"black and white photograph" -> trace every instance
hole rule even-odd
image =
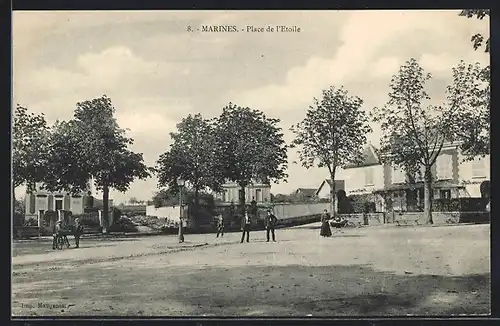
[[[490,316],[491,312],[490,195],[490,10],[481,9],[435,10],[178,10],[12,11],[12,57],[11,202],[12,208],[11,313],[13,317],[277,317],[294,318]]]

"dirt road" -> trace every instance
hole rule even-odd
[[[490,313],[490,225],[435,227],[366,228],[347,230],[330,238],[320,238],[318,224],[277,231],[277,242],[266,243],[264,231],[251,233],[251,243],[239,244],[239,234],[226,234],[224,239],[215,239],[215,235],[189,235],[185,244],[179,245],[173,236],[82,243],[82,248],[26,255],[25,244],[16,244],[14,250],[17,254],[13,259],[13,315],[73,315],[170,316],[179,315],[202,316],[336,316],[485,314]]]

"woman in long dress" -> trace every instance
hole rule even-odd
[[[330,237],[332,234],[329,222],[330,217],[327,211],[328,210],[325,210],[321,217],[321,227],[320,236],[326,237]]]

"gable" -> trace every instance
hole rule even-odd
[[[376,165],[380,165],[381,163],[380,164],[378,149],[371,145],[370,145],[366,147],[365,147],[362,154],[363,155],[363,159],[360,163],[356,164],[349,164],[345,166],[345,169],[364,167]]]

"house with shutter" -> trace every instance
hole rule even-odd
[[[67,192],[49,192],[43,188],[43,183],[35,183],[35,190],[31,193],[26,193],[25,198],[25,202],[26,212],[25,219],[38,219],[39,216],[43,216],[45,212],[50,210],[55,211],[66,211],[70,212],[74,215],[84,213],[86,208],[102,208],[102,200],[94,199],[95,190],[94,189],[91,181],[89,181],[85,190],[77,194],[71,194]],[[109,199],[109,207],[113,207],[113,200]]]
[[[447,143],[443,147],[431,170],[433,181],[431,199],[443,199],[477,197],[483,196],[481,189],[489,188],[490,170],[490,160],[489,155],[482,157],[476,157],[472,160],[465,160],[465,156],[460,151],[458,143]],[[419,211],[423,210],[424,194],[424,169],[423,165],[416,174],[412,175],[401,169],[388,164],[384,164],[384,189],[375,190],[375,193],[383,195],[386,203],[387,209],[395,211]]]
[[[251,184],[245,187],[245,200],[248,204],[254,199],[258,204],[267,203],[271,203],[271,186],[269,183],[265,183],[258,180],[254,180]],[[229,181],[222,185],[222,191],[215,194],[215,198],[219,200],[224,204],[237,203],[239,202],[240,194],[242,190],[236,182],[229,182]]]
[[[344,180],[344,190],[347,196],[360,196],[364,197],[366,201],[375,203],[375,210],[380,212],[385,210],[385,203],[383,197],[378,194],[376,191],[384,189],[384,166],[381,162],[379,156],[379,150],[371,144],[368,144],[363,150],[361,162],[354,164],[350,164],[344,167],[339,173],[339,179]]]

